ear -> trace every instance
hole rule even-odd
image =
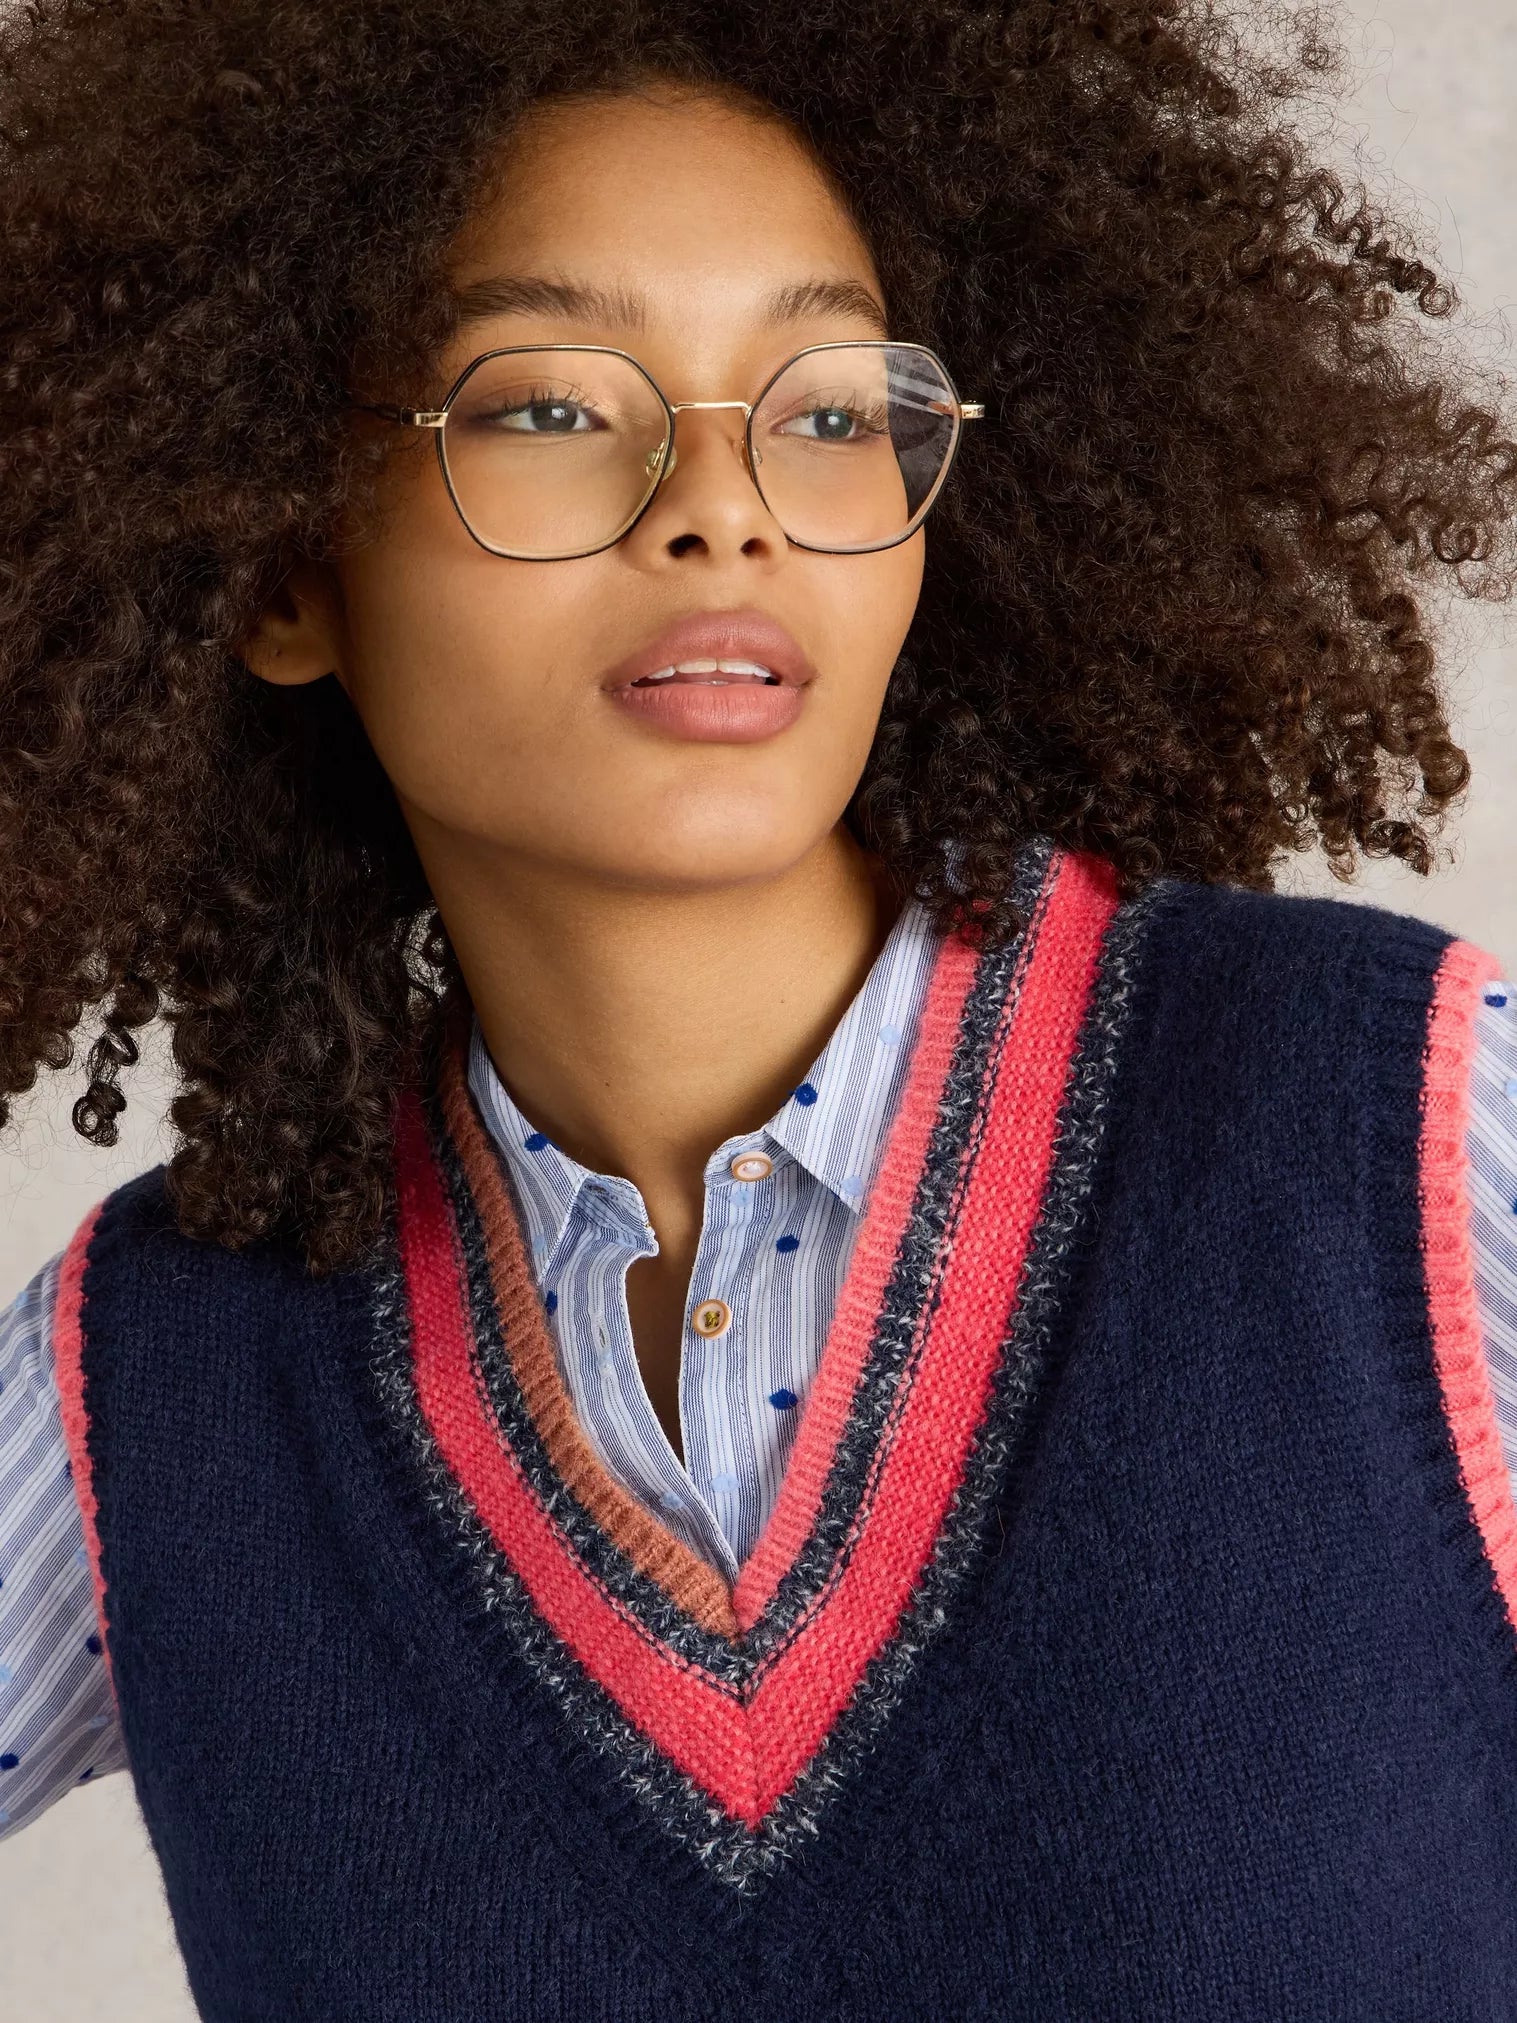
[[[278,686],[306,685],[332,672],[346,688],[345,630],[340,586],[330,566],[301,559],[293,564],[262,611],[255,626],[239,645],[239,655],[252,673]]]

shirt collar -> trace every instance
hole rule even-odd
[[[741,1150],[768,1138],[820,1182],[855,1216],[862,1215],[875,1179],[904,1081],[940,936],[926,910],[914,899],[904,906],[863,984],[804,1077],[762,1128],[727,1141],[712,1157],[707,1173]],[[624,1177],[596,1174],[556,1146],[523,1115],[496,1070],[476,1015],[471,1025],[468,1078],[483,1119],[500,1148],[515,1187],[534,1263],[540,1271],[558,1248],[577,1203],[593,1199],[599,1213],[620,1224],[646,1226],[638,1192]]]
[[[863,1214],[876,1176],[905,1079],[939,939],[928,911],[915,901],[907,901],[865,981],[803,1079],[763,1129],[856,1216]]]
[[[594,1173],[554,1144],[523,1115],[495,1068],[476,1014],[471,1023],[468,1080],[485,1123],[501,1150],[522,1212],[525,1236],[536,1268],[541,1272],[557,1250],[576,1205],[587,1188],[610,1209],[619,1201],[619,1190],[636,1194],[627,1181]]]

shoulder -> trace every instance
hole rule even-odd
[[[1485,985],[1507,973],[1502,959],[1482,945],[1423,918],[1358,897],[1334,897],[1264,890],[1164,876],[1154,881],[1148,895],[1158,941],[1169,963],[1259,991],[1280,990],[1309,1000],[1314,992],[1368,993],[1427,1004],[1433,999],[1458,999],[1472,1017]]]
[[[1178,1079],[1198,1084],[1197,1100],[1252,1101],[1295,1109],[1344,1101],[1415,1117],[1419,1087],[1447,1089],[1468,1078],[1477,1015],[1487,986],[1506,973],[1497,955],[1443,927],[1367,900],[1287,893],[1164,875],[1118,906],[1108,931],[1132,981],[1134,1045],[1166,1089]]]
[[[1451,931],[1411,914],[1356,895],[1329,896],[1250,887],[1224,881],[1202,881],[1165,873],[1153,881],[1154,899],[1167,911],[1194,924],[1199,931],[1214,934],[1225,932],[1241,942],[1256,938],[1280,944],[1296,942],[1308,947],[1327,945],[1348,946],[1362,942],[1433,948],[1455,938]]]

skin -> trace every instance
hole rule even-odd
[[[297,685],[336,671],[393,783],[498,1070],[526,1117],[591,1169],[627,1176],[641,1191],[660,1250],[628,1271],[628,1301],[639,1364],[653,1409],[682,1460],[677,1381],[708,1157],[726,1137],[761,1126],[801,1078],[867,975],[900,906],[879,865],[842,826],[921,587],[924,533],[879,554],[830,557],[790,547],[747,476],[738,410],[680,413],[677,466],[631,534],[599,555],[542,564],[501,558],[476,545],[453,511],[428,441],[405,430],[386,477],[382,531],[359,551],[293,572],[243,647],[249,669],[270,682]],[[515,310],[468,324],[440,361],[429,403],[479,351],[510,344],[595,342],[630,350],[673,400],[746,399],[802,345],[882,334],[866,314],[844,307],[768,322],[759,307],[776,285],[821,279],[853,282],[884,304],[870,251],[804,146],[774,122],[723,102],[664,87],[615,100],[537,108],[502,157],[503,176],[455,246],[449,277],[456,287],[504,273],[622,288],[644,304],[636,323]],[[614,707],[599,683],[612,666],[685,613],[753,606],[789,627],[817,670],[796,723],[754,744],[687,743]]]

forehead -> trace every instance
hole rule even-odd
[[[801,138],[763,111],[708,96],[660,91],[534,107],[502,152],[498,174],[458,246],[450,276],[458,289],[501,271],[559,274],[593,282],[613,277],[642,293],[653,308],[681,314],[717,294],[732,308],[746,297],[755,304],[798,276],[826,275],[879,288],[869,249],[841,198]]]

